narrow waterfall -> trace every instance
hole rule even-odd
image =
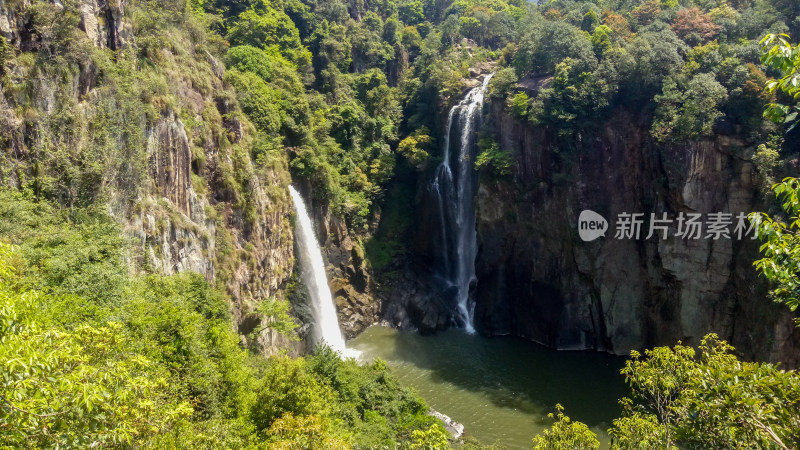
[[[344,356],[346,352],[345,342],[340,329],[335,305],[329,287],[321,251],[314,233],[312,222],[301,195],[291,185],[289,187],[297,218],[295,235],[297,241],[302,280],[308,288],[311,300],[311,306],[314,323],[313,332],[313,337],[317,343],[323,342]]]
[[[438,208],[439,230],[441,234],[437,242],[437,273],[455,297],[457,305],[456,318],[469,333],[474,332],[473,323],[474,304],[470,297],[470,292],[476,281],[475,274],[475,262],[477,251],[476,221],[474,202],[477,184],[477,178],[474,165],[476,141],[475,132],[480,120],[485,91],[492,76],[488,74],[481,85],[473,89],[456,105],[449,111],[444,138],[443,153],[443,160],[437,168],[429,189],[435,199],[434,205]],[[452,132],[457,132],[455,143],[451,137]]]

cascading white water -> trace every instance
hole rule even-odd
[[[296,214],[296,230],[295,234],[297,241],[302,280],[308,288],[311,299],[311,308],[314,321],[313,336],[317,343],[323,342],[336,351],[343,355],[347,353],[344,339],[340,329],[335,306],[329,287],[322,255],[313,230],[312,222],[301,195],[291,185],[289,187]]]
[[[473,321],[474,306],[470,299],[470,287],[475,281],[475,260],[477,253],[477,239],[474,200],[477,181],[473,158],[475,143],[475,127],[480,118],[485,92],[492,75],[486,77],[481,85],[473,89],[456,105],[449,112],[444,138],[443,160],[436,170],[430,189],[436,200],[434,204],[439,210],[440,234],[438,253],[439,263],[438,274],[455,292],[457,304],[457,318],[468,332],[474,332]],[[457,148],[451,148],[451,135],[453,125],[457,126],[460,137]],[[451,158],[454,153],[457,157]]]

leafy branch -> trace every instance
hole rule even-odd
[[[800,74],[798,70],[800,66],[800,46],[788,43],[789,36],[785,34],[768,34],[761,40],[762,52],[761,60],[763,64],[781,72],[783,76],[766,82],[766,91],[772,94],[780,91],[796,100],[800,99]],[[789,126],[789,132],[797,125],[800,108],[796,104],[792,106],[778,103],[769,103],[765,109],[763,116],[777,123],[782,122]]]

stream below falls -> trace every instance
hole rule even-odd
[[[359,351],[366,362],[378,357],[385,360],[401,383],[412,387],[436,410],[463,424],[467,435],[474,437],[485,444],[499,444],[509,449],[531,449],[531,438],[553,423],[546,414],[554,411],[556,403],[561,403],[570,419],[583,421],[597,434],[605,449],[608,445],[607,429],[620,413],[617,399],[628,394],[628,390],[619,371],[623,367],[625,358],[592,351],[556,351],[519,338],[508,336],[488,338],[453,328],[430,337],[380,326],[373,326],[348,343],[348,347]]]

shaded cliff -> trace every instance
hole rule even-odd
[[[505,180],[483,175],[477,199],[479,244],[476,325],[485,334],[514,334],[560,349],[598,349],[624,355],[633,349],[683,342],[695,345],[707,332],[715,332],[729,341],[748,358],[777,360],[796,367],[800,335],[786,310],[767,299],[767,287],[751,264],[758,256],[758,242],[751,239],[647,239],[649,219],[645,219],[641,239],[614,239],[614,223],[619,213],[664,214],[673,219],[680,213],[702,213],[729,212],[735,215],[765,209],[751,158],[754,148],[740,140],[724,137],[672,145],[656,145],[649,137],[647,124],[636,116],[619,109],[598,128],[580,133],[571,150],[558,145],[557,131],[516,121],[497,103],[491,106],[491,125],[501,147],[514,155],[513,175]],[[610,232],[594,242],[583,242],[578,235],[578,214],[588,208],[609,219]],[[674,236],[677,225],[673,222],[669,233]]]
[[[475,328],[484,335],[514,334],[557,349],[595,349],[618,354],[659,345],[671,345],[679,340],[695,346],[710,331],[730,341],[747,359],[780,361],[790,368],[799,365],[800,331],[794,327],[789,311],[769,300],[767,283],[753,268],[760,244],[751,234],[742,239],[704,239],[676,239],[678,214],[732,213],[731,234],[737,224],[736,215],[770,209],[762,189],[764,183],[753,162],[754,144],[720,134],[711,139],[660,145],[649,134],[649,118],[618,108],[594,129],[586,129],[567,142],[555,129],[512,118],[502,101],[496,101],[486,105],[484,134],[494,136],[500,148],[512,155],[511,174],[502,176],[483,170],[476,199],[478,248],[475,291]],[[429,202],[430,167],[400,181],[416,190],[416,194],[393,204],[414,215],[413,225],[400,237],[407,240],[406,252],[382,273],[377,273],[384,318],[391,325],[427,333],[455,326],[455,307],[446,288],[431,275],[437,236],[435,207]],[[588,208],[607,218],[610,229],[601,239],[584,243],[578,235],[578,214]],[[624,212],[645,214],[640,239],[615,239],[616,215]],[[673,219],[668,239],[648,238],[650,212]]]

